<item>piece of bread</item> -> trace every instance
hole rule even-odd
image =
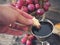
[[[55,27],[58,29],[60,29],[60,23],[56,23],[58,24],[55,24]]]
[[[60,23],[56,23],[58,24],[55,24],[53,32],[54,33],[60,36]]]

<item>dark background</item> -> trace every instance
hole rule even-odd
[[[50,9],[46,15],[46,18],[53,20],[54,24],[55,23],[58,22],[56,23],[60,22],[60,0],[49,0],[51,4],[51,5]],[[54,21],[55,21],[56,22],[54,22]]]

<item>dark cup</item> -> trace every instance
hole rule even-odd
[[[32,31],[31,31],[34,36],[39,40],[42,41],[46,40],[46,38],[47,38],[52,34],[54,27],[54,25],[50,20],[46,19],[44,21],[40,21],[41,25],[41,26],[38,30],[36,27],[32,26]],[[44,26],[45,26],[45,27],[44,28]],[[48,28],[49,28],[49,29],[48,30]],[[44,34],[43,35],[43,33],[44,33]]]

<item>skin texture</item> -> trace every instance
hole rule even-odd
[[[14,7],[11,6],[10,5],[3,5],[2,6],[0,5],[0,33],[7,33],[7,34],[11,34],[11,35],[21,35],[19,34],[20,32],[18,30],[17,31],[15,31],[8,27],[10,24],[13,24],[14,22],[18,21],[20,24],[23,24],[21,26],[24,25],[24,26],[26,25],[29,26],[30,25],[40,26],[35,24],[34,19],[33,19],[33,16],[28,16],[29,14],[26,13],[25,12],[22,13],[22,11]],[[28,15],[25,16],[24,13]],[[27,16],[27,17],[26,17]],[[27,18],[28,17],[28,18]],[[39,22],[38,22],[39,23]],[[10,32],[9,32],[10,31]],[[12,33],[13,32],[13,33]]]
[[[29,23],[29,21],[32,25],[31,20],[32,19],[28,19],[23,16],[18,12],[14,9],[9,6],[1,6],[0,9],[0,21],[4,23],[3,24],[5,23],[5,25],[9,24],[15,22],[13,21],[18,21],[23,24],[27,25],[31,25]],[[5,19],[5,20],[4,21],[4,19]],[[8,24],[6,24],[6,23],[7,23]]]

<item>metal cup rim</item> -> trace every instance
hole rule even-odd
[[[35,35],[31,30],[31,32],[34,36],[40,38],[44,38],[48,37],[53,33],[54,25],[50,20],[46,19],[43,19],[48,22],[52,25],[52,32],[47,35],[43,36],[39,36]],[[41,22],[41,21],[40,20],[40,22]]]

